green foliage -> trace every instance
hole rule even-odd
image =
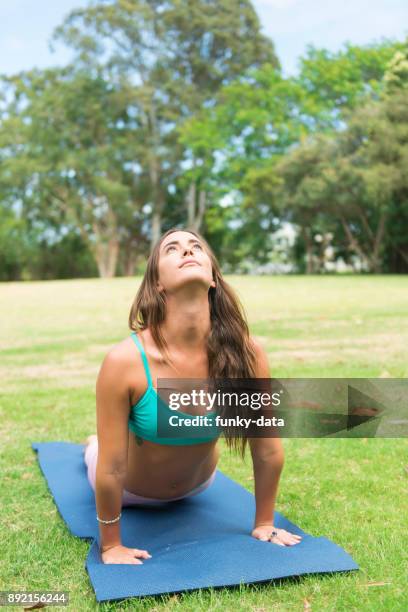
[[[408,41],[406,41],[405,45],[395,53],[387,65],[387,69],[384,78],[386,93],[391,93],[397,90],[407,90],[408,86]]]
[[[56,279],[81,278],[94,277],[98,277],[98,270],[91,252],[88,247],[76,232],[70,232],[63,237],[57,242],[50,244],[44,240],[39,241],[36,249],[35,256],[28,266],[30,278],[47,280]]]
[[[317,121],[317,125],[321,128],[335,126],[338,121],[342,119],[343,113],[355,108],[368,98],[377,99],[383,89],[383,77],[389,63],[397,51],[403,48],[404,44],[393,41],[385,41],[364,46],[346,44],[342,50],[335,52],[331,52],[325,49],[318,49],[310,45],[305,56],[300,61],[300,70],[298,81],[309,97],[314,108],[314,114]]]
[[[408,100],[403,91],[384,97],[381,102],[371,102],[350,114],[347,128],[334,137],[319,137],[306,143],[285,156],[277,167],[277,172],[283,181],[275,198],[279,198],[290,220],[304,228],[308,226],[311,233],[316,232],[316,223],[320,218],[326,231],[334,231],[338,242],[347,244],[348,248],[365,262],[368,270],[379,271],[383,265],[382,261],[386,250],[396,249],[408,264],[408,243],[406,239],[406,226],[398,224],[398,217],[407,209],[408,175],[406,171],[408,156]]]
[[[86,277],[94,268],[88,259],[90,253],[100,275],[132,274],[160,234],[171,226],[190,224],[202,230],[225,265],[237,270],[241,261],[267,262],[271,256],[274,232],[287,220],[300,229],[294,253],[299,269],[320,250],[313,242],[315,233],[331,233],[336,252],[349,262],[357,255],[371,269],[408,270],[406,231],[406,112],[404,100],[408,79],[408,43],[384,40],[367,46],[346,45],[336,53],[310,47],[301,61],[298,77],[283,77],[272,41],[262,34],[258,17],[249,0],[171,0],[100,0],[70,13],[54,34],[54,42],[62,42],[74,50],[74,62],[61,69],[33,70],[2,79],[0,99],[0,197],[7,216],[2,222],[2,245],[10,244],[9,235],[26,234],[19,252],[14,245],[4,246],[1,273],[5,278],[36,274],[65,274],[46,262],[45,249],[63,253],[71,248],[63,237],[72,231],[84,247],[80,267]],[[35,273],[24,261],[38,261]]]
[[[249,0],[187,0],[146,2],[135,0],[100,2],[84,9],[73,11],[55,33],[55,38],[64,42],[74,49],[78,63],[89,71],[94,67],[102,69],[107,79],[124,79],[137,84],[134,89],[134,115],[138,128],[136,138],[143,150],[135,158],[146,178],[145,203],[149,203],[152,241],[158,238],[156,234],[159,226],[168,225],[166,201],[170,192],[177,191],[181,200],[185,201],[192,182],[196,193],[205,192],[207,201],[212,200],[211,185],[207,180],[207,165],[196,159],[193,151],[178,138],[178,127],[185,120],[199,112],[202,107],[214,104],[218,90],[249,69],[268,62],[274,66],[279,66],[272,41],[261,34],[259,20]],[[99,43],[91,46],[88,41],[95,39]]]
[[[302,63],[298,78],[285,78],[272,66],[267,64],[246,74],[220,90],[216,104],[186,121],[180,129],[180,140],[190,147],[206,169],[207,181],[218,187],[220,193],[233,193],[236,215],[241,222],[234,234],[238,248],[231,250],[243,258],[255,253],[258,261],[264,261],[270,246],[270,234],[280,225],[273,220],[289,220],[300,227],[299,239],[311,251],[314,234],[321,231],[331,232],[336,238],[337,252],[349,260],[348,244],[350,237],[345,237],[337,216],[339,204],[348,224],[352,222],[354,197],[361,204],[367,202],[375,208],[380,198],[389,205],[394,177],[393,170],[378,163],[371,166],[371,157],[367,162],[364,170],[354,171],[359,153],[355,152],[352,160],[343,159],[325,139],[319,138],[319,134],[336,134],[333,139],[346,143],[340,134],[364,101],[380,104],[380,93],[386,91],[384,73],[393,69],[403,73],[401,58],[397,68],[393,56],[400,57],[403,43],[385,42],[365,47],[348,46],[336,53],[310,48]],[[364,138],[371,138],[369,125],[360,127]],[[309,145],[311,135],[315,135],[315,145]],[[382,151],[385,155],[386,139],[382,139]],[[355,128],[350,138],[358,138]],[[211,226],[212,218],[208,218],[207,228]],[[232,241],[225,235],[224,243]]]
[[[11,280],[20,280],[23,266],[24,266],[27,252],[27,246],[24,240],[24,235],[25,223],[9,212],[4,210],[0,210],[0,280],[4,281]]]

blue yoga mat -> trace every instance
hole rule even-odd
[[[98,601],[115,600],[131,597],[180,592],[199,588],[229,586],[313,573],[337,572],[358,569],[358,565],[343,549],[324,537],[313,537],[276,512],[274,525],[303,536],[301,543],[291,547],[284,547],[257,540],[251,536],[255,507],[255,496],[218,470],[212,485],[199,495],[174,502],[160,508],[124,507],[122,511],[121,526],[122,541],[125,546],[147,549],[153,557],[139,565],[109,565],[103,563],[99,551],[99,530],[97,521],[94,493],[88,481],[83,455],[84,445],[65,442],[32,443],[32,447],[38,454],[39,463],[59,512],[73,535],[93,539],[86,561],[86,567]]]

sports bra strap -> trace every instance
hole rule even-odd
[[[147,379],[149,388],[154,386],[153,385],[152,380],[148,363],[146,355],[143,346],[140,341],[136,333],[132,331],[131,335],[141,354]]]

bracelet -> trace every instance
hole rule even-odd
[[[98,515],[96,515],[97,520],[100,522],[105,524],[109,524],[114,523],[120,520],[122,512],[121,514],[120,512],[119,516],[114,519],[110,520],[103,520],[98,517]]]

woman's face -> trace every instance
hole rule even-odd
[[[192,285],[196,284],[203,285],[208,289],[211,286],[216,286],[213,280],[211,260],[204,246],[199,239],[195,235],[185,231],[178,231],[172,233],[165,238],[160,246],[159,256],[158,271],[159,280],[158,285],[159,290],[171,291],[188,284]]]

